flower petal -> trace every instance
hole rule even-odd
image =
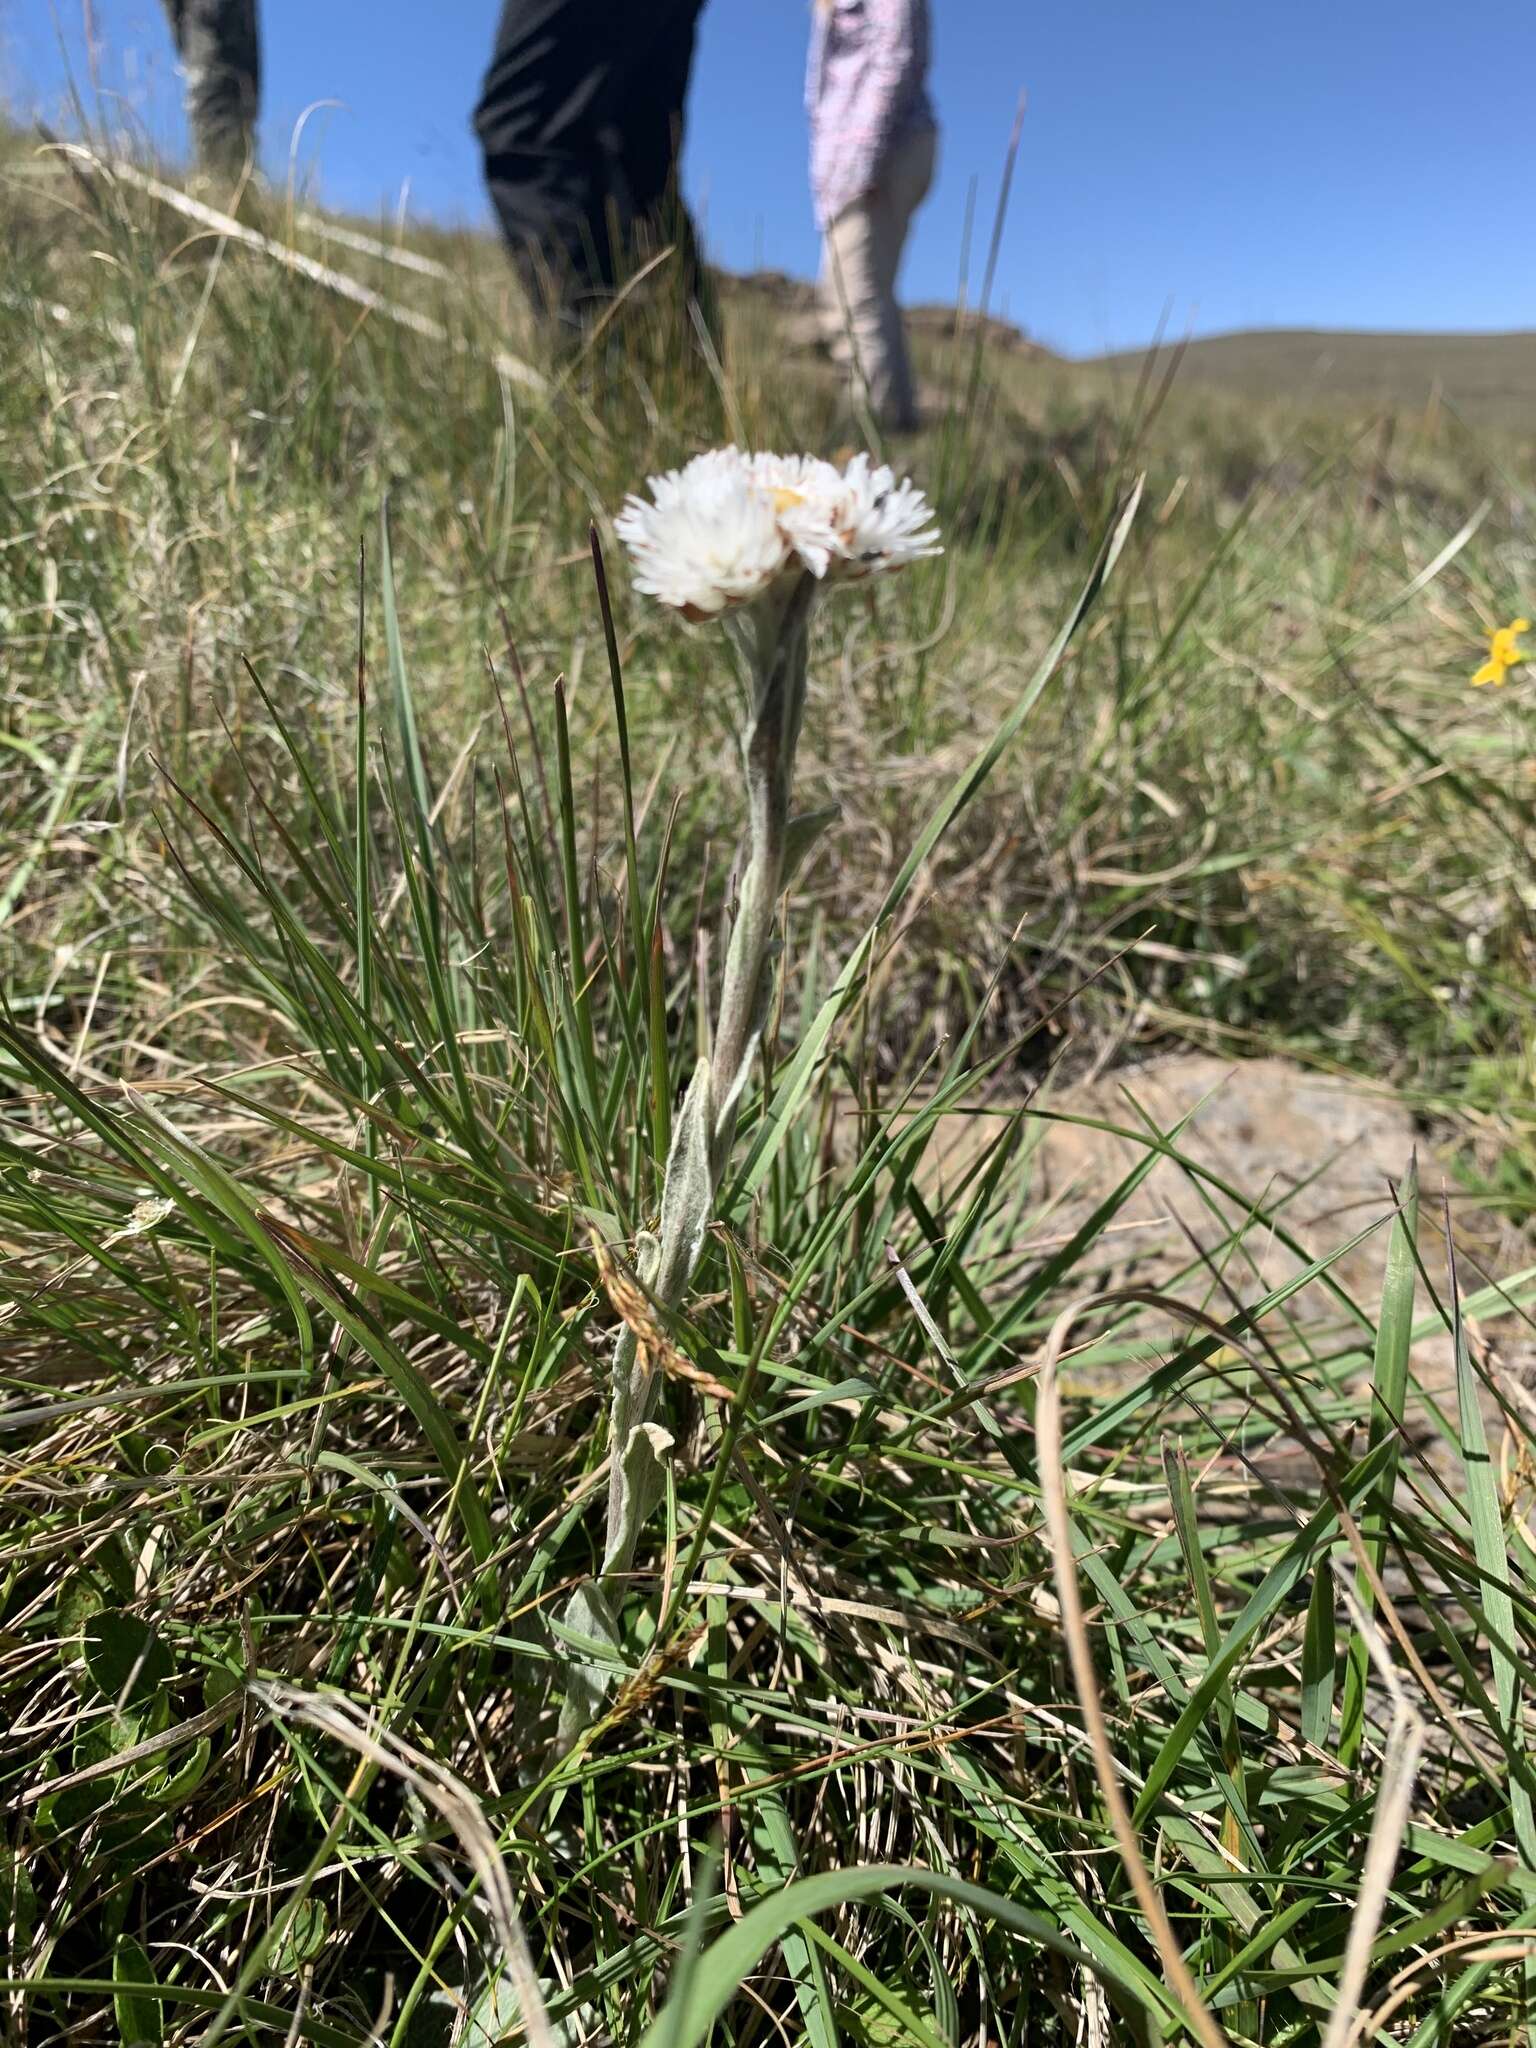
[[[702,454],[679,470],[648,479],[651,502],[631,494],[615,522],[615,533],[631,554],[636,589],[693,616],[709,617],[759,596],[783,572],[791,557],[791,546],[776,517],[771,497],[757,484],[742,453],[733,447]]]

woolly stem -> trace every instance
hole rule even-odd
[[[659,1236],[644,1240],[638,1261],[639,1278],[662,1309],[677,1307],[697,1266],[731,1153],[739,1106],[766,1017],[772,984],[775,914],[785,877],[794,765],[806,695],[808,621],[817,585],[803,574],[732,625],[751,681],[751,716],[742,742],[747,801],[746,857],[728,946],[711,1057],[701,1061],[675,1123],[664,1181]],[[566,1629],[618,1650],[619,1636],[614,1601],[662,1482],[648,1423],[658,1391],[658,1372],[640,1358],[635,1332],[625,1325],[615,1348],[609,1441],[611,1458],[605,1550],[600,1577],[575,1592],[564,1616]],[[609,1672],[584,1661],[571,1669],[558,1740],[563,1751],[600,1711],[609,1687]]]

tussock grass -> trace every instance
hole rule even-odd
[[[517,329],[487,251],[434,244],[458,278],[378,277],[465,343],[435,350],[172,223],[136,196],[15,156],[8,168],[0,614],[6,643],[0,1181],[6,1837],[0,1863],[10,2030],[26,2040],[254,2042],[731,2041],[1509,2040],[1528,2024],[1536,1862],[1522,1696],[1532,1677],[1529,1394],[1509,1370],[1536,1272],[1460,1273],[1422,1250],[1411,1161],[1367,1227],[1392,1237],[1382,1300],[1353,1301],[1260,1186],[1247,1223],[1161,1295],[1099,1289],[1104,1236],[1157,1157],[1181,1158],[1195,1207],[1208,1180],[1169,1130],[1067,1243],[1033,1251],[1039,1076],[1172,1041],[1291,1052],[1400,1086],[1454,1129],[1518,1215],[1530,1181],[1530,784],[1524,697],[1467,691],[1479,631],[1530,604],[1530,452],[1431,418],[1380,425],[1213,407],[927,338],[924,375],[949,401],[911,461],[936,498],[951,551],[816,632],[801,801],[844,808],[796,894],[788,979],[694,1291],[650,1329],[678,1450],[627,1587],[610,1705],[569,1755],[555,1751],[566,1601],[601,1552],[606,1374],[635,1233],[653,1223],[669,1124],[710,1004],[738,827],[720,651],[613,590],[619,682],[611,679],[589,541],[638,477],[723,436],[830,449],[853,431],[753,296],[731,301],[729,373],[716,383],[643,296],[544,400],[505,390],[486,361]],[[1299,1279],[1240,1309],[1224,1268],[1274,1232],[1334,1294],[1326,1326],[1301,1316]],[[925,1171],[941,1115],[989,1093],[1008,1110],[958,1182]],[[1453,1331],[1455,1385],[1420,1386],[1411,1343]],[[1141,510],[1102,590],[1091,567],[1140,473]],[[633,771],[633,832],[616,742],[622,707]]]

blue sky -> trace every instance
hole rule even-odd
[[[1405,328],[1536,328],[1536,125],[1527,112],[1536,64],[1536,6],[1525,0],[1284,0],[1265,8],[1234,0],[935,0],[936,92],[944,127],[941,179],[913,234],[905,286],[909,298],[954,298],[968,186],[979,189],[973,280],[979,273],[1017,94],[1027,87],[1030,105],[994,299],[1041,340],[1079,354],[1147,339],[1167,305],[1175,331],[1290,325]],[[280,175],[305,107],[336,100],[305,123],[297,157],[312,190],[363,213],[394,207],[405,184],[413,211],[458,220],[488,219],[468,120],[493,31],[498,0],[264,0],[265,163]],[[709,0],[694,78],[685,176],[714,254],[727,264],[812,272],[817,248],[807,192],[801,88],[807,0]],[[92,0],[100,83],[160,147],[182,147],[177,86],[158,0]],[[12,106],[59,119],[69,75],[90,91],[81,0],[0,0],[0,89]]]

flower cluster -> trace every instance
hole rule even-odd
[[[757,598],[787,572],[807,572],[821,581],[850,580],[891,569],[942,552],[924,493],[860,453],[842,469],[812,456],[747,453],[730,446],[699,456],[677,471],[649,478],[650,500],[629,496],[614,528],[635,562],[635,588],[700,620]]]
[[[1489,657],[1472,677],[1473,686],[1500,685],[1505,681],[1508,670],[1525,662],[1527,657],[1519,644],[1520,638],[1531,630],[1530,621],[1517,617],[1509,626],[1496,629],[1489,635]]]

